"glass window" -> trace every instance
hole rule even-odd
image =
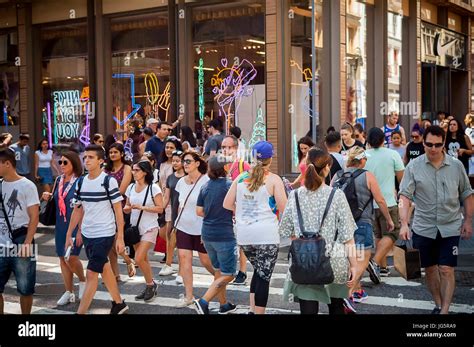
[[[387,27],[388,47],[387,51],[388,57],[388,106],[390,112],[394,111],[398,113],[400,112],[400,95],[401,77],[402,55],[402,29],[403,17],[402,0],[389,0],[388,5],[389,10],[387,18]]]
[[[89,117],[86,116],[89,111],[88,102],[89,95],[88,78],[87,37],[85,22],[66,25],[41,28],[43,111],[43,135],[50,140],[50,144],[59,145],[74,143],[86,145],[89,140]]]
[[[212,119],[216,118],[221,119],[226,131],[235,125],[240,127],[242,131],[242,139],[246,144],[251,145],[266,136],[265,121],[265,9],[265,0],[250,0],[248,1],[228,2],[224,4],[208,6],[195,7],[193,11],[194,96],[196,127],[198,138],[202,136],[202,128]]]
[[[112,43],[112,67],[113,77],[112,81],[113,109],[113,114],[116,130],[119,135],[126,133],[127,128],[133,118],[138,120],[140,124],[144,124],[146,119],[155,118],[165,121],[169,119],[170,97],[170,75],[168,37],[168,21],[167,12],[160,12],[151,14],[122,18],[115,18],[111,20]]]
[[[16,32],[0,32],[0,78],[1,82],[0,95],[0,105],[1,109],[0,124],[1,132],[8,132],[15,136],[19,133],[20,110],[19,103],[19,68],[15,64],[15,59],[18,55],[18,45]]]
[[[367,26],[366,5],[356,0],[346,0],[346,84],[346,103],[347,107],[346,112],[346,121],[352,124],[359,123],[365,124],[365,119],[367,116]]]
[[[312,71],[312,12],[311,1],[302,1],[290,0],[290,20],[291,44],[289,52],[290,78],[290,104],[289,108],[291,144],[291,171],[294,173],[299,172],[299,166],[297,142],[302,137],[312,135],[311,129],[313,116],[319,117],[320,91],[319,85],[320,81],[321,60],[323,45],[322,12],[322,0],[315,1],[315,27],[314,40],[316,48],[316,64],[314,77]],[[316,81],[316,89],[312,91],[312,85],[313,77]],[[313,111],[313,97],[316,97],[316,109]]]

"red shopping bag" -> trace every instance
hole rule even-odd
[[[161,237],[157,236],[157,240],[156,241],[154,250],[155,252],[166,253],[166,240],[162,239]]]

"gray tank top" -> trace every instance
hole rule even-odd
[[[368,188],[367,184],[367,180],[366,171],[358,176],[355,180],[355,188],[356,190],[360,208],[367,204],[360,218],[357,222],[360,223],[364,223],[373,224],[373,203],[369,202],[367,205],[368,200],[372,201],[372,194]],[[356,168],[347,168],[345,172],[353,172],[357,170]]]

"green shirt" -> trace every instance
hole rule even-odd
[[[395,173],[404,170],[404,165],[400,156],[396,151],[383,147],[380,148],[367,150],[366,153],[371,157],[368,157],[365,169],[373,173],[379,185],[384,198],[388,207],[397,206],[395,187]],[[374,202],[374,207],[379,208],[375,201]]]
[[[455,236],[459,236],[462,224],[462,215],[459,201],[463,201],[473,193],[467,174],[461,161],[450,156],[446,155],[440,168],[436,169],[428,159],[425,154],[409,162],[400,186],[400,194],[413,201],[416,205],[412,229],[416,234],[436,240],[438,229],[443,238]]]

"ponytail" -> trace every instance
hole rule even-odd
[[[310,191],[315,191],[321,187],[325,181],[325,177],[322,172],[328,165],[331,166],[332,164],[332,157],[326,152],[320,149],[316,148],[312,148],[308,153],[307,158],[307,162],[308,166],[305,175],[305,180],[304,184],[306,188]]]
[[[271,162],[271,157],[270,159],[266,159],[261,161],[259,160],[253,168],[250,173],[249,183],[248,188],[250,192],[254,192],[259,190],[260,187],[264,185],[265,174],[266,170],[270,164]]]

